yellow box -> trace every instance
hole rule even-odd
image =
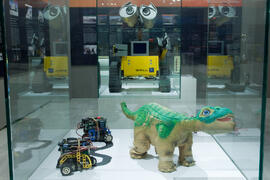
[[[67,77],[68,75],[68,57],[66,56],[45,56],[44,59],[44,71],[45,71],[47,76],[50,77]]]
[[[134,77],[138,76],[147,77],[155,77],[157,76],[157,72],[159,72],[159,57],[157,56],[123,56],[121,62],[121,69],[124,73],[124,77]]]
[[[231,71],[234,67],[233,66],[233,57],[231,56],[208,56],[207,63],[207,69],[208,77],[230,77],[231,75]]]

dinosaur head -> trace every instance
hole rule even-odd
[[[236,125],[234,121],[234,117],[233,113],[230,109],[222,107],[216,106],[214,107],[208,106],[204,107],[198,112],[198,113],[196,117],[201,123],[201,130],[206,132],[210,134],[223,133],[233,131]]]

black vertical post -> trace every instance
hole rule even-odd
[[[12,147],[11,128],[10,112],[9,103],[8,76],[7,64],[6,51],[7,53],[6,44],[5,38],[6,40],[5,31],[5,25],[4,12],[7,12],[5,11],[4,10],[4,5],[5,1],[2,1],[0,4],[0,12],[1,30],[1,36],[2,42],[1,46],[2,50],[4,65],[3,69],[4,73],[4,83],[5,95],[6,113],[7,134],[8,146],[8,152],[9,168],[10,180],[13,180],[13,174]]]
[[[262,104],[261,121],[261,125],[260,144],[260,152],[259,171],[259,180],[263,180],[263,173],[264,155],[264,149],[265,137],[264,139],[265,133],[266,108],[267,94],[267,78],[268,72],[267,74],[268,68],[268,62],[269,54],[268,50],[269,44],[269,14],[270,16],[269,9],[270,7],[269,0],[266,0],[265,19],[265,34],[264,51],[264,55],[263,74],[263,79],[262,98]]]

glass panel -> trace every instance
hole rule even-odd
[[[269,156],[270,148],[270,139],[269,141],[270,135],[270,129],[269,125],[270,119],[270,110],[269,112],[270,107],[270,103],[269,99],[270,95],[270,89],[268,88],[267,104],[266,113],[265,133],[264,138],[264,153],[263,166],[263,170],[262,179],[270,179],[270,174],[268,170],[270,166],[270,154]],[[269,79],[269,74],[268,77]]]
[[[10,117],[11,129],[12,150],[13,168],[13,179],[28,179],[33,172],[47,156],[70,127],[69,118],[69,89],[68,80],[69,48],[68,7],[68,1],[45,1],[39,0],[29,1],[5,0],[5,19],[7,50],[8,66],[8,76],[11,118]]]
[[[258,179],[259,172],[261,123],[262,96],[264,55],[265,9],[266,1],[238,1],[210,2],[208,8],[208,33],[207,80],[207,99],[208,104],[213,104],[228,107],[234,112],[238,131],[230,134],[214,135],[215,139],[247,179]]]
[[[270,153],[269,155],[270,149],[270,74],[269,67],[270,69],[269,56],[269,47],[270,49],[269,36],[268,38],[268,47],[267,45],[268,51],[268,56],[266,60],[268,60],[268,66],[267,73],[268,71],[267,82],[267,87],[266,92],[267,90],[266,98],[267,96],[266,102],[266,106],[265,121],[264,126],[265,124],[264,131],[264,145],[264,149],[261,149],[261,152],[263,152],[263,157],[260,158],[263,160],[263,164],[261,161],[261,165],[260,174],[263,180],[264,179],[270,179],[270,174],[268,170],[270,166]],[[267,3],[267,9],[268,15],[267,13],[268,19],[266,16],[266,31],[268,30],[268,34],[269,32],[269,17],[270,19],[269,12],[269,0]],[[267,27],[268,25],[268,28]]]

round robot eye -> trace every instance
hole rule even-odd
[[[203,112],[203,116],[204,115],[206,116],[210,114],[210,110],[204,110]]]

